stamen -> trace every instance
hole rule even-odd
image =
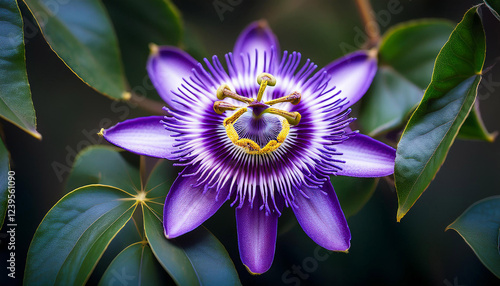
[[[227,97],[234,99],[238,101],[244,102],[248,104],[254,101],[254,99],[253,98],[249,98],[239,95],[229,89],[231,88],[226,84],[222,84],[217,90],[217,98],[221,100],[225,99]]]
[[[301,94],[300,93],[296,91],[291,94],[269,101],[265,102],[265,104],[269,105],[273,105],[278,103],[289,102],[294,105],[296,105],[300,102],[301,98]]]
[[[257,102],[260,102],[262,99],[263,94],[267,86],[267,85],[272,86],[274,86],[276,83],[276,79],[271,74],[265,73],[261,73],[257,78],[257,83],[261,85],[260,86],[257,97]]]
[[[298,125],[301,119],[301,117],[300,113],[296,112],[290,112],[274,108],[269,108],[265,110],[264,109],[263,113],[269,113],[278,115],[283,117],[287,120],[290,125]]]
[[[230,110],[235,110],[241,107],[237,106],[231,104],[224,101],[216,101],[214,104],[213,108],[216,113],[219,114],[223,114],[225,111]]]

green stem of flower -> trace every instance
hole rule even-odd
[[[380,34],[380,29],[378,23],[376,19],[375,14],[369,0],[356,0],[357,7],[362,20],[364,25],[365,31],[368,37],[368,40],[365,48],[370,49],[378,45],[381,37]]]

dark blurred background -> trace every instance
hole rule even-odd
[[[465,209],[478,200],[500,193],[500,142],[489,143],[457,140],[437,176],[428,189],[400,223],[396,222],[397,199],[394,187],[382,179],[374,195],[363,209],[348,220],[352,235],[352,246],[348,254],[327,252],[318,248],[302,231],[295,222],[291,212],[286,212],[280,223],[275,260],[270,271],[260,276],[252,276],[246,272],[239,258],[233,209],[226,206],[205,224],[226,246],[245,285],[461,285],[500,285],[499,281],[483,266],[463,239],[454,231],[444,231]],[[97,93],[77,78],[51,50],[40,33],[30,31],[35,35],[26,42],[28,74],[38,123],[38,131],[44,136],[41,142],[2,120],[2,124],[6,135],[6,144],[11,153],[11,167],[16,173],[17,195],[17,285],[21,283],[26,254],[33,234],[46,213],[64,194],[64,180],[78,151],[92,143],[104,143],[95,134],[104,125],[122,121],[124,116],[131,118],[147,115],[137,107],[125,108],[130,114],[115,109],[126,104],[113,105],[111,100]],[[173,2],[179,7],[186,29],[186,40],[197,45],[199,53],[222,55],[232,50],[236,36],[251,21],[266,18],[280,41],[282,50],[298,51],[321,66],[343,55],[341,43],[356,46],[356,32],[363,27],[353,1],[304,0],[258,1],[242,0],[230,10],[218,16],[212,1],[177,0]],[[381,27],[382,33],[394,24],[418,18],[445,18],[457,23],[469,8],[481,1],[431,0],[420,1],[400,0],[402,11],[390,17],[387,25]],[[500,130],[500,87],[494,87],[492,91],[480,86],[478,99],[485,124],[490,131]],[[499,22],[484,9],[488,53],[485,66],[493,65],[500,54]],[[500,68],[497,64],[491,71],[493,83],[500,84]],[[387,9],[387,1],[372,1],[375,12]],[[6,279],[6,268],[0,270],[0,285],[10,285],[14,281]],[[6,261],[6,248],[2,240],[0,260]],[[325,260],[314,263],[310,259],[318,252]],[[293,274],[293,268],[301,266],[303,274]],[[95,284],[99,276],[90,279],[89,284]]]

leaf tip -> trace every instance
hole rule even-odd
[[[487,137],[487,139],[489,143],[493,143],[495,140],[498,134],[498,131],[493,131],[495,132],[491,132]]]
[[[36,139],[41,140],[42,140],[42,135],[38,132],[35,130],[30,130],[29,134],[36,138]]]
[[[407,211],[404,211],[400,208],[398,208],[397,215],[397,222],[399,223],[404,216],[406,215]]]

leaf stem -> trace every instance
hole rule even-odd
[[[378,23],[376,19],[375,14],[369,0],[356,0],[358,11],[363,22],[365,31],[368,37],[367,43],[365,48],[370,49],[378,45],[380,38],[380,29]]]

